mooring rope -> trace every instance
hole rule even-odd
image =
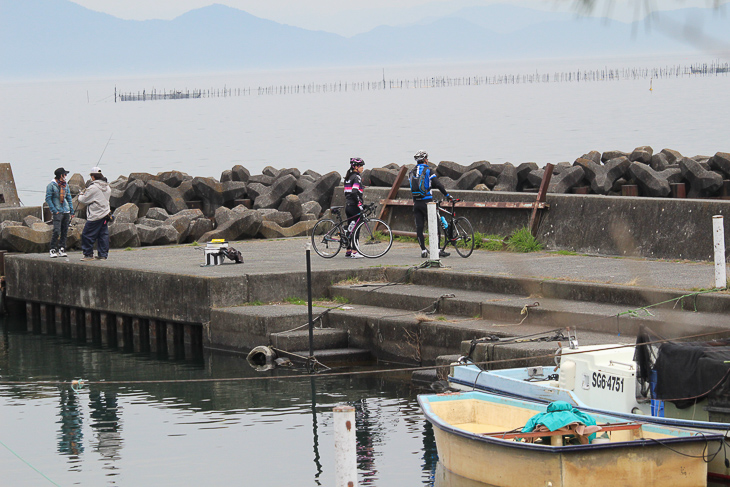
[[[55,482],[22,457],[12,449],[0,440],[0,444],[5,448],[11,453],[27,465],[32,469],[43,477],[55,486],[60,487],[60,485]]]

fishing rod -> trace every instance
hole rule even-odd
[[[113,133],[112,133],[109,138],[97,162],[96,166],[99,167],[100,161],[101,161],[106,150],[113,136]]]

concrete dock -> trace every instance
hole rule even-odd
[[[467,260],[454,253],[442,260],[443,268],[418,268],[424,261],[416,244],[395,242],[391,250],[379,259],[321,258],[312,250],[311,263],[315,317],[333,306],[317,323],[317,357],[345,358],[345,349],[361,359],[364,353],[378,360],[425,365],[436,363],[438,357],[468,352],[470,340],[486,336],[509,337],[546,333],[569,326],[577,328],[580,343],[631,343],[641,323],[670,338],[713,333],[720,335],[730,332],[730,294],[726,291],[707,292],[715,283],[712,263],[569,255],[547,252],[524,254],[476,250]],[[54,260],[43,254],[7,255],[5,262],[8,301],[26,314],[29,331],[62,335],[101,345],[178,357],[198,357],[206,347],[243,353],[260,344],[295,352],[307,349],[307,305],[290,303],[307,297],[305,238],[231,242],[231,246],[242,252],[245,263],[203,267],[203,247],[189,245],[112,250],[107,261],[82,262],[78,251]],[[532,342],[495,348],[479,343],[472,351],[476,358],[535,357],[557,347],[554,342]],[[644,312],[638,308],[665,302]]]

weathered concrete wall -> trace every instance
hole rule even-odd
[[[629,256],[669,259],[713,260],[712,216],[719,215],[725,216],[725,247],[730,250],[730,200],[618,197],[594,195],[561,195],[549,194],[547,198],[550,208],[543,213],[538,235],[538,240],[551,250],[567,250],[590,254]],[[463,209],[458,212],[469,219],[477,232],[505,236],[529,224],[530,211],[509,209]],[[504,201],[531,202],[535,200],[535,194],[471,191],[452,191],[453,195],[466,201],[493,202]],[[394,230],[415,231],[411,207],[393,207],[390,223]],[[386,197],[389,188],[367,188],[365,192],[366,202],[378,202]],[[343,205],[342,188],[336,188],[333,205]],[[401,189],[398,194],[399,199],[410,199],[410,191]]]

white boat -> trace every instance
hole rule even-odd
[[[705,404],[697,402],[684,409],[679,409],[670,402],[653,399],[649,390],[644,390],[637,380],[638,368],[634,359],[635,347],[615,344],[596,346],[576,346],[561,349],[559,364],[496,370],[484,370],[475,364],[463,361],[451,367],[449,382],[452,387],[459,390],[478,390],[546,403],[556,401],[565,401],[585,412],[611,414],[630,420],[723,434],[722,440],[711,445],[707,454],[711,459],[709,471],[711,477],[730,479],[730,470],[726,466],[729,451],[721,441],[727,441],[725,436],[730,429],[730,423],[714,420]]]
[[[439,460],[443,467],[461,477],[499,487],[544,485],[568,487],[603,486],[643,487],[661,485],[677,487],[707,485],[707,466],[704,455],[708,442],[719,441],[720,435],[703,433],[649,423],[633,422],[607,414],[590,414],[601,429],[598,433],[603,436],[589,443],[567,444],[572,435],[562,430],[524,433],[520,431],[535,415],[546,412],[545,404],[476,391],[468,392],[418,396],[418,401],[427,419],[433,426]],[[532,442],[525,440],[541,438]]]

